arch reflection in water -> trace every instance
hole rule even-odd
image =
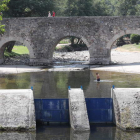
[[[79,132],[75,131],[71,128],[70,133],[70,140],[89,140],[90,132],[90,131]]]
[[[24,133],[26,132],[20,133],[22,132],[3,132],[1,133],[0,134],[0,140],[36,140],[36,133],[35,133],[31,132],[33,133],[28,132]]]

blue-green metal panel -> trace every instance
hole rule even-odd
[[[45,122],[69,122],[69,112],[68,99],[35,99],[35,104],[36,116],[36,120],[42,121]],[[113,122],[112,112],[113,106],[112,99],[110,98],[86,98],[87,111],[88,113],[89,121],[95,123],[106,123]]]
[[[69,122],[69,114],[68,99],[35,99],[35,105],[36,119],[37,121],[48,122]]]
[[[87,109],[89,120],[89,122],[98,123],[109,123],[113,122],[112,110],[113,108],[113,103],[111,98],[88,98],[84,99],[86,100]]]

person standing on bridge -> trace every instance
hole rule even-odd
[[[56,12],[52,11],[53,15],[52,13],[52,16],[55,17],[55,13]]]
[[[98,73],[96,73],[96,76],[97,82],[100,82],[100,77]]]
[[[48,15],[48,17],[51,17],[51,14],[49,10]]]

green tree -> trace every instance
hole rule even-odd
[[[138,44],[140,41],[140,35],[136,34],[131,34],[130,39],[130,40],[133,45],[134,43]]]
[[[128,0],[130,1],[126,0],[119,0],[115,7],[116,7],[117,12],[115,13],[120,16],[123,15],[123,16],[130,15],[136,15],[137,9],[136,5],[137,5],[138,0]]]
[[[46,16],[48,15],[48,11],[53,11],[55,8],[55,4],[53,0],[10,0],[9,4],[8,2],[8,6],[9,10],[6,12],[5,13],[7,17],[20,17],[35,16]]]
[[[77,11],[78,13],[78,8],[77,4],[78,0],[68,0],[67,3],[65,14],[68,16],[77,16],[78,15]]]
[[[54,8],[55,6],[54,10],[56,14],[56,16],[66,16],[66,13],[65,12],[67,8],[67,0],[53,0],[54,2]]]
[[[107,13],[109,13],[109,15],[114,16],[119,16],[134,15],[140,15],[139,12],[140,14],[140,0],[94,0],[98,2],[101,1],[103,4],[104,2],[104,5],[106,8]]]
[[[2,20],[2,16],[3,16],[2,12],[8,9],[7,6],[7,2],[8,4],[9,0],[4,0],[0,1],[0,21]],[[3,34],[5,31],[5,25],[2,25],[1,22],[0,23],[0,34]]]
[[[99,0],[92,1],[94,0],[68,0],[67,3],[67,8],[65,12],[66,12],[66,15],[71,16],[102,16],[109,15],[107,11],[108,11],[107,8],[107,3],[106,6],[103,0],[99,1]]]

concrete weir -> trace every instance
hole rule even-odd
[[[74,131],[86,131],[90,130],[89,120],[88,118],[86,105],[85,100],[84,94],[82,89],[78,88],[73,88],[68,90],[69,96],[69,107],[70,117],[70,121],[71,127],[72,127]]]
[[[120,128],[124,130],[136,130],[140,129],[140,88],[116,88],[112,90],[112,94],[114,109],[114,115],[115,113],[114,119],[114,123]]]
[[[0,129],[3,130],[10,130],[14,131],[23,129],[26,130],[36,130],[35,113],[34,104],[33,91],[29,89],[11,89],[9,90],[0,90]]]

